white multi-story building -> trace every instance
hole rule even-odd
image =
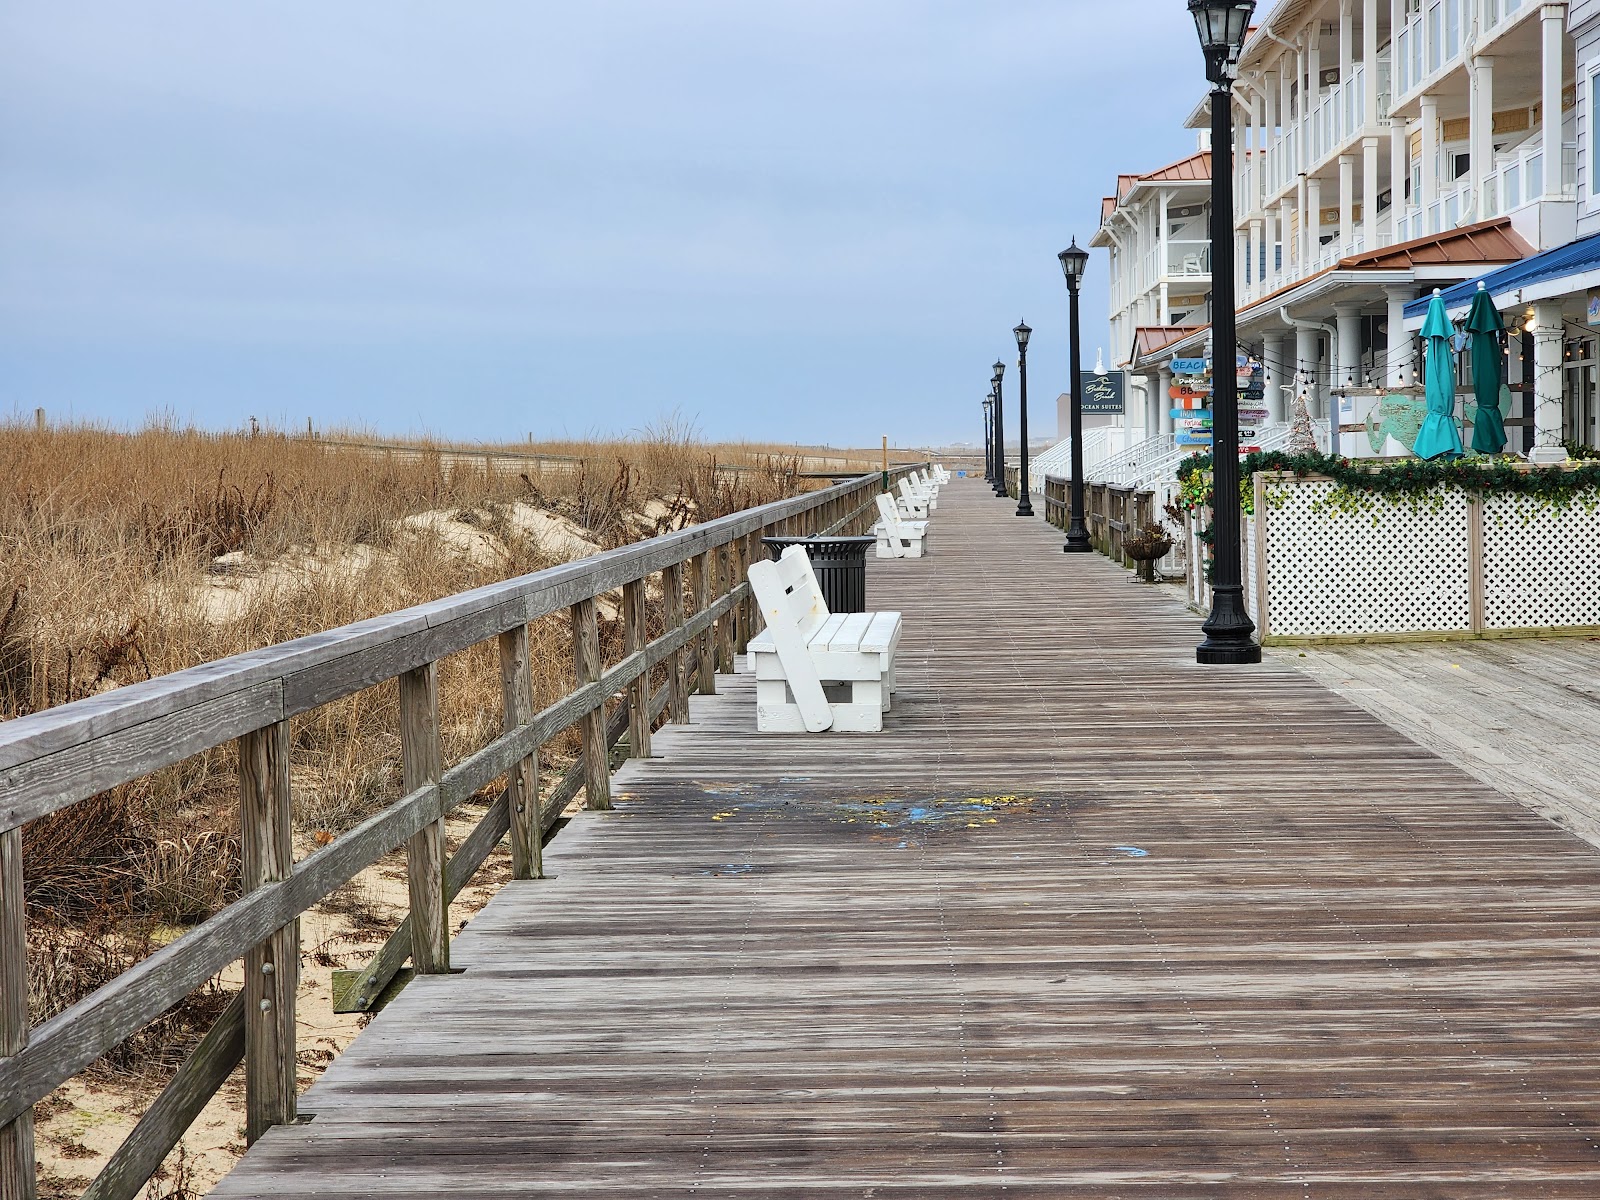
[[[1589,106],[1600,105],[1599,73],[1580,63],[1565,4],[1514,0],[1280,0],[1266,11],[1246,42],[1234,91],[1235,284],[1240,342],[1266,361],[1266,400],[1276,421],[1284,419],[1284,384],[1307,390],[1314,416],[1326,416],[1328,392],[1404,386],[1414,380],[1413,339],[1401,335],[1408,301],[1570,242],[1582,219],[1600,226],[1600,209],[1582,183],[1600,184],[1600,160],[1583,153],[1589,121],[1577,102],[1580,77]],[[1130,367],[1150,397],[1165,397],[1164,362],[1205,352],[1205,328],[1157,336],[1167,317],[1147,275],[1113,257],[1112,320]],[[1119,183],[1117,204],[1106,204],[1100,244],[1124,254],[1109,232],[1132,229],[1141,209],[1124,198],[1136,194]],[[1346,394],[1338,422],[1349,435],[1378,399]],[[1574,4],[1574,31],[1579,29],[1600,0]],[[1524,379],[1520,340],[1514,345],[1510,379]],[[1193,128],[1209,126],[1208,102],[1188,117]],[[1138,244],[1146,257],[1154,250],[1146,235]]]

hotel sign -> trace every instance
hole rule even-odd
[[[1078,377],[1078,394],[1080,398],[1081,412],[1087,414],[1123,414],[1125,404],[1125,375],[1120,371],[1112,371],[1107,373],[1081,372]]]

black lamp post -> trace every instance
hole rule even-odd
[[[995,475],[994,494],[999,497],[1007,497],[1004,437],[1002,378],[1005,369],[1003,362],[997,361],[993,367],[992,381],[995,401],[994,410]]]
[[[1015,515],[1022,517],[1030,517],[1034,515],[1030,500],[1028,452],[1027,394],[1026,352],[1031,330],[1023,321],[1013,331],[1018,346],[1019,356],[1019,402],[1020,426],[1019,501]]]
[[[992,420],[993,395],[992,391],[983,401],[985,450],[984,458],[985,464],[984,480],[992,483],[993,475],[993,453]]]
[[[1071,446],[1069,522],[1063,551],[1071,553],[1090,552],[1092,548],[1085,522],[1084,473],[1082,442],[1082,415],[1079,382],[1081,367],[1079,316],[1079,287],[1090,257],[1087,251],[1077,247],[1074,238],[1070,247],[1057,255],[1070,293],[1070,378],[1071,400],[1069,437]]]
[[[1211,214],[1212,317],[1213,507],[1213,604],[1203,629],[1207,637],[1196,650],[1197,661],[1204,664],[1260,663],[1262,650],[1253,637],[1255,629],[1244,602],[1241,568],[1241,524],[1236,377],[1237,348],[1234,288],[1232,142],[1232,84],[1255,5],[1253,0],[1189,0],[1188,8],[1195,21],[1205,59],[1210,91],[1212,159]]]

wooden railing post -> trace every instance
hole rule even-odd
[[[22,830],[15,828],[0,832],[0,1057],[18,1054],[28,1042],[29,1020],[25,911],[22,866]],[[33,1114],[30,1108],[0,1130],[0,1200],[33,1200],[36,1193],[36,1173]]]
[[[536,752],[518,762],[508,774],[506,801],[508,807],[513,879],[542,879],[542,839],[538,787],[538,757]],[[528,626],[521,624],[501,634],[498,640],[502,690],[503,732],[509,732],[530,721],[534,715]]]
[[[671,652],[667,660],[668,707],[669,719],[673,724],[685,724],[689,722],[687,673],[685,664],[686,650],[678,649]],[[684,573],[682,562],[669,565],[663,572],[663,588],[666,605],[666,618],[668,629],[679,630],[685,623]]]
[[[246,1143],[253,1144],[272,1126],[292,1123],[296,1117],[297,1090],[296,996],[299,964],[299,921],[295,918],[245,954],[244,1011],[246,1082]],[[238,739],[243,893],[292,876],[293,854],[288,722],[282,720]]]
[[[753,613],[748,594],[735,609],[737,620],[736,624],[735,653],[746,654],[750,639],[754,636],[753,625]],[[735,566],[736,570],[733,587],[748,579],[748,571],[758,547],[752,534],[737,540]]]
[[[601,702],[579,719],[584,767],[586,807],[592,810],[610,809],[609,768],[609,750],[606,739],[604,706]],[[602,672],[598,627],[598,613],[595,599],[587,598],[572,606],[572,621],[577,682],[580,687],[598,680]]]
[[[689,578],[697,615],[710,607],[712,563],[712,552],[706,550],[689,561]],[[716,695],[713,652],[712,631],[707,629],[694,640],[695,652],[693,658],[698,674],[697,694]]]
[[[629,748],[630,758],[651,758],[650,679],[648,670],[628,687],[629,723]],[[625,651],[630,655],[643,650],[649,640],[647,625],[646,586],[643,579],[628,582],[624,588],[624,617]]]
[[[732,674],[734,667],[734,628],[737,618],[736,610],[731,608],[716,623],[716,652],[717,670],[725,674]],[[713,598],[720,599],[735,587],[733,546],[730,542],[714,550],[717,578],[713,588]]]
[[[449,971],[448,907],[445,896],[444,870],[446,859],[443,820],[434,821],[407,840],[408,885],[412,924],[412,962],[416,974],[441,974]],[[442,757],[437,696],[437,664],[431,662],[399,676],[403,790],[408,794],[440,779]]]

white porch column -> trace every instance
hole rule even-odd
[[[1425,233],[1441,232],[1432,222],[1431,208],[1438,201],[1438,164],[1439,126],[1437,112],[1438,105],[1437,98],[1432,95],[1423,95],[1420,99],[1422,135],[1421,142],[1421,164],[1422,194],[1419,201],[1424,213],[1423,222]]]
[[[1396,118],[1391,122],[1389,138],[1391,188],[1390,193],[1391,206],[1389,212],[1391,234],[1395,242],[1401,241],[1400,230],[1400,220],[1407,207],[1406,186],[1409,177],[1408,164],[1409,146],[1407,121]]]
[[[1568,458],[1561,443],[1563,408],[1563,321],[1561,303],[1541,303],[1535,305],[1535,367],[1534,444],[1527,456],[1530,462],[1545,465],[1563,463]]]
[[[1299,261],[1299,238],[1293,235],[1292,215],[1294,211],[1294,203],[1287,197],[1280,201],[1279,213],[1280,217],[1280,235],[1283,245],[1282,258],[1283,258],[1281,275],[1287,277],[1292,275],[1291,264]],[[1302,238],[1304,232],[1303,227],[1300,232]]]
[[[1320,242],[1321,227],[1322,188],[1320,179],[1313,177],[1306,180],[1305,197],[1305,205],[1302,215],[1302,228],[1305,232],[1306,256],[1304,260],[1307,266],[1323,252]]]
[[[1336,386],[1345,386],[1348,378],[1352,384],[1359,385],[1363,382],[1360,371],[1360,332],[1361,304],[1335,304],[1335,324],[1337,332],[1337,342],[1335,367],[1337,375]]]
[[[1472,61],[1474,87],[1472,91],[1470,121],[1470,159],[1477,220],[1488,220],[1493,214],[1486,185],[1493,169],[1493,70],[1494,60],[1492,56],[1477,56]]]
[[[1162,366],[1159,371],[1157,396],[1159,404],[1158,413],[1158,432],[1164,436],[1171,436],[1176,428],[1171,413],[1173,402],[1170,397],[1170,390],[1173,384],[1173,374],[1169,366]]]
[[[1263,238],[1265,259],[1262,294],[1274,290],[1266,281],[1275,280],[1277,273],[1275,257],[1275,244],[1278,238],[1278,212],[1270,207],[1264,209]]]
[[[1415,297],[1415,289],[1410,287],[1386,287],[1388,344],[1385,361],[1385,385],[1390,388],[1399,388],[1407,382],[1405,376],[1409,370],[1416,377],[1414,340],[1404,329],[1404,305]]]
[[[1263,294],[1264,290],[1261,286],[1264,278],[1264,272],[1262,268],[1263,222],[1259,219],[1253,219],[1249,222],[1248,233],[1248,275],[1250,283],[1247,293],[1252,299],[1257,295]]]
[[[1297,384],[1302,376],[1307,380],[1308,406],[1313,417],[1324,416],[1321,405],[1321,390],[1319,386],[1318,356],[1319,340],[1317,331],[1297,326],[1295,337],[1295,366],[1296,378],[1289,382]]]
[[[1561,103],[1563,68],[1563,40],[1566,11],[1566,4],[1544,4],[1540,12],[1542,40],[1541,71],[1541,133],[1543,164],[1543,193],[1546,198],[1560,197],[1562,190],[1562,118]]]
[[[1339,157],[1338,165],[1339,173],[1339,258],[1349,254],[1354,234],[1354,157],[1347,154]]]
[[[1249,108],[1251,129],[1250,177],[1251,185],[1244,201],[1250,214],[1258,212],[1262,205],[1264,193],[1266,161],[1265,149],[1268,137],[1264,122],[1265,97],[1261,88],[1252,92]]]
[[[1377,249],[1379,244],[1378,196],[1379,192],[1378,158],[1379,138],[1371,136],[1363,138],[1362,232],[1364,250],[1369,252]]]
[[[1354,12],[1356,0],[1340,0],[1338,24],[1338,48],[1340,76],[1340,86],[1343,87],[1352,81],[1354,62]]]
[[[1291,365],[1287,360],[1289,350],[1286,337],[1281,333],[1267,333],[1263,340],[1264,374],[1264,391],[1266,406],[1269,412],[1269,424],[1280,425],[1286,423],[1287,395],[1281,390],[1283,385],[1294,385],[1294,375]]]
[[[1364,129],[1376,130],[1378,120],[1388,114],[1378,112],[1379,88],[1378,0],[1363,0],[1362,23],[1362,49],[1361,56],[1364,66],[1363,95]],[[1368,250],[1376,247],[1376,227],[1369,230]]]

